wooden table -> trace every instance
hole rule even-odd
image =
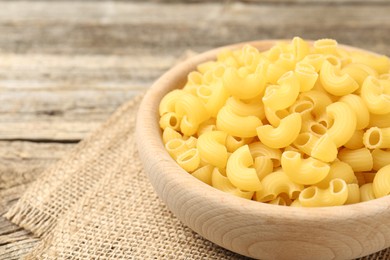
[[[138,93],[148,88],[153,81],[182,57],[193,51],[198,52],[226,44],[248,40],[272,38],[291,38],[296,35],[309,39],[329,37],[336,38],[339,42],[390,55],[390,0],[326,0],[312,1],[308,0],[222,1],[164,1],[102,1],[0,1],[0,215],[5,213],[18,199],[28,185],[49,165],[54,163],[75,146],[77,142],[103,122],[118,106]],[[27,253],[40,239],[0,217],[0,259],[18,259]]]

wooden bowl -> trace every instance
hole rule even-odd
[[[176,66],[167,72],[154,83],[145,96],[140,106],[137,119],[136,136],[140,157],[144,165],[145,170],[156,192],[172,212],[186,225],[205,238],[225,248],[246,256],[262,259],[311,259],[349,259],[364,256],[386,248],[390,246],[390,196],[366,202],[346,206],[315,208],[301,208],[277,206],[244,199],[222,192],[203,183],[186,172],[177,165],[164,148],[159,122],[158,108],[160,101],[165,94],[173,89],[183,87],[186,82],[187,74],[196,69],[196,64],[215,59],[221,47],[196,56]],[[275,44],[274,40],[249,42],[260,50],[266,50]],[[225,47],[233,49],[242,47],[244,43]]]

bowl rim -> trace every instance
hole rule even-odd
[[[160,187],[169,181],[173,185],[180,185],[183,190],[195,197],[206,197],[209,203],[220,203],[228,200],[229,204],[223,203],[231,209],[236,209],[252,215],[266,215],[276,220],[282,218],[285,220],[313,221],[324,220],[322,217],[326,216],[325,220],[329,222],[340,218],[355,219],[378,214],[390,209],[390,196],[386,196],[381,198],[354,204],[331,207],[286,207],[268,204],[242,198],[223,192],[208,185],[195,178],[179,166],[171,157],[165,149],[163,144],[161,131],[158,123],[159,119],[158,108],[161,99],[165,94],[174,89],[173,85],[178,85],[184,86],[188,73],[196,68],[197,64],[215,59],[218,52],[227,49],[237,49],[247,44],[249,44],[257,48],[260,46],[272,46],[277,42],[291,40],[279,39],[271,39],[267,40],[249,41],[216,48],[202,53],[188,59],[176,65],[159,77],[147,92],[144,97],[141,103],[137,114],[136,129],[136,138],[139,151],[144,155],[153,155],[157,154],[160,156],[148,156],[148,169],[146,172],[155,190],[162,189],[162,194],[164,194],[164,187]],[[346,45],[338,44],[343,48],[377,54],[369,51]],[[163,199],[167,205],[166,195],[157,194]],[[144,166],[146,165],[145,160],[143,160]],[[145,139],[145,136],[151,137]]]

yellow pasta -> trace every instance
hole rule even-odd
[[[259,179],[257,175],[256,170],[252,167],[254,162],[250,152],[249,147],[245,145],[236,150],[229,158],[227,163],[226,170],[227,176],[231,183],[237,187],[241,190],[252,191],[257,191],[262,189],[262,184]]]
[[[390,148],[390,127],[386,128],[371,127],[371,128],[366,131],[363,136],[363,142],[366,147],[370,149],[386,148]]]
[[[360,198],[362,202],[363,202],[375,199],[375,196],[373,188],[373,183],[365,183],[367,184],[363,184],[360,188]]]
[[[248,145],[250,151],[253,158],[256,158],[260,156],[264,156],[271,159],[273,163],[273,167],[276,168],[280,166],[281,164],[281,156],[282,152],[278,149],[271,148],[265,145],[260,142],[254,142]]]
[[[217,116],[216,126],[218,130],[221,130],[233,136],[241,137],[245,138],[252,137],[256,136],[257,132],[256,133],[256,128],[262,125],[262,121],[258,117],[254,116],[240,116],[236,114],[228,107],[224,106],[219,112]]]
[[[379,149],[375,149],[371,154],[373,159],[373,170],[377,171],[382,168],[388,165],[390,165],[390,150],[387,151]]]
[[[344,162],[349,164],[355,172],[368,171],[372,170],[373,166],[373,160],[372,156],[370,152],[367,148],[362,148],[354,150],[351,150],[347,148],[344,148],[339,151],[338,155],[338,159],[339,159]]]
[[[214,168],[213,172],[212,173],[212,186],[215,188],[225,192],[228,193],[232,194],[232,195],[247,199],[251,199],[254,193],[255,192],[247,191],[242,191],[233,185],[226,176],[222,175],[218,169],[219,168]]]
[[[352,109],[346,104],[342,102],[335,102],[328,106],[326,110],[328,117],[333,120],[333,125],[328,129],[327,133],[333,140],[337,147],[339,147],[343,145],[349,141],[356,129],[356,115]]]
[[[234,50],[226,49],[217,54],[216,60],[207,61],[197,65],[196,70],[189,73],[183,88],[171,91],[162,98],[159,107],[159,125],[162,130],[162,141],[167,151],[180,167],[204,183],[232,195],[275,205],[298,207],[322,207],[356,203],[390,195],[390,61],[387,57],[356,50],[345,49],[332,39],[323,39],[310,43],[296,36],[291,42],[281,41],[269,49],[261,52],[249,44]]]
[[[358,184],[347,184],[348,191],[348,195],[347,199],[345,203],[346,205],[348,204],[352,204],[357,203],[361,201],[360,195],[360,191],[359,186]]]
[[[331,206],[338,206],[342,205],[347,201],[348,197],[348,187],[344,180],[338,179],[334,179],[329,182],[329,187],[325,189],[321,189],[316,186],[311,186],[305,189],[300,193],[299,198],[299,203],[304,207],[308,207]]]
[[[344,148],[345,147],[349,149],[357,149],[362,148],[364,147],[363,140],[364,131],[362,130],[356,130],[352,136],[348,141],[348,142],[344,144]]]
[[[336,96],[340,96],[347,95],[352,93],[359,88],[358,83],[348,74],[342,74],[337,67],[333,65],[327,60],[325,60],[322,65],[321,70],[320,76],[320,80],[324,89],[329,93]]]
[[[371,113],[381,115],[390,113],[390,93],[387,92],[381,81],[369,75],[364,82],[361,89],[361,96],[368,108]]]
[[[275,111],[288,108],[290,106],[295,102],[299,94],[300,87],[298,79],[292,71],[290,71],[281,76],[278,81],[278,85],[271,85],[267,87],[263,98],[262,99],[265,106]]]
[[[204,166],[199,168],[193,172],[192,173],[191,175],[203,182],[211,186],[212,184],[212,174],[214,167],[211,165],[206,165]]]
[[[390,165],[388,165],[382,168],[377,172],[373,181],[373,190],[376,198],[379,198],[390,194]]]
[[[370,114],[367,107],[364,102],[362,98],[359,96],[354,94],[350,94],[340,98],[339,101],[342,102],[346,103],[355,113],[356,117],[356,129],[359,130],[366,128],[368,126],[370,118]]]
[[[283,170],[290,179],[296,183],[300,184],[309,185],[317,183],[324,179],[328,174],[330,169],[329,165],[325,163],[310,157],[306,159],[302,159],[300,153],[291,151],[287,151],[282,154],[281,164]]]
[[[227,68],[224,74],[223,79],[223,83],[225,87],[232,96],[242,99],[249,99],[257,96],[263,92],[265,87],[265,83],[266,64],[259,64],[259,65],[255,72],[251,73],[249,71],[241,70],[231,67]]]
[[[227,149],[225,145],[226,143],[227,133],[220,131],[210,131],[212,132],[207,132],[202,135],[198,138],[197,147],[199,151],[200,158],[206,162],[216,167],[221,168],[225,168],[227,163],[228,155]]]
[[[280,148],[285,147],[291,144],[296,138],[299,134],[301,127],[301,115],[298,113],[293,113],[281,120],[279,125],[276,129],[270,125],[266,125],[257,127],[257,134],[261,142],[268,146],[272,148]]]
[[[259,191],[256,191],[255,196],[255,200],[263,202],[270,201],[276,199],[279,195],[283,194],[287,195],[289,199],[296,199],[299,195],[299,194],[304,188],[304,186],[299,184],[294,183],[283,171],[276,171],[264,177],[262,180],[263,189]]]

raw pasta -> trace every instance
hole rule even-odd
[[[343,49],[334,39],[321,39],[311,43],[295,36],[291,42],[278,42],[268,50],[260,51],[249,44],[237,50],[225,49],[218,54],[215,60],[197,64],[197,70],[190,72],[182,89],[173,90],[164,96],[159,105],[159,124],[162,131],[162,139],[167,151],[179,166],[199,180],[215,188],[238,197],[281,206],[306,207],[338,206],[376,199],[390,194],[390,58],[362,51]]]

